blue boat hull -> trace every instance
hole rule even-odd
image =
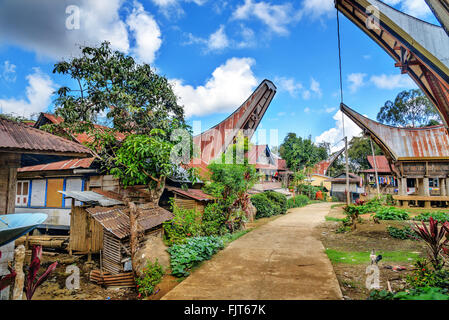
[[[36,228],[38,225],[43,223],[47,218],[47,214],[41,213],[25,213],[21,214],[14,214],[0,215],[0,247],[8,243],[13,241]]]

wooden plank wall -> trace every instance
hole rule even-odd
[[[17,169],[20,165],[20,154],[6,153],[0,152],[0,214],[14,213],[15,209],[16,192],[17,178]]]
[[[99,253],[103,248],[103,226],[94,219],[85,211],[83,207],[78,207],[74,206],[71,211],[70,232],[70,242],[69,247],[70,253],[74,252],[81,253]]]
[[[176,195],[174,201],[178,208],[190,210],[190,209],[194,209],[202,214],[204,213],[204,206],[201,202],[191,199],[180,198],[180,197]]]
[[[123,242],[111,233],[105,230],[103,237],[104,244],[104,248],[102,253],[103,267],[104,271],[106,271],[112,274],[117,274],[123,272],[123,268],[122,259],[124,255],[123,252],[124,250],[126,256],[126,251],[130,251],[129,247],[129,243]]]

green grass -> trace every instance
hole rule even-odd
[[[346,206],[345,205],[345,203],[339,203],[331,205],[331,209],[338,207]]]
[[[327,221],[331,221],[340,222],[344,220],[343,218],[337,218],[329,216],[325,216],[325,220]]]
[[[245,230],[240,230],[235,232],[231,234],[227,234],[221,237],[221,238],[223,241],[225,247],[230,243],[233,241],[237,240],[239,238],[252,230],[253,229],[247,229]]]
[[[370,263],[370,251],[360,252],[344,252],[338,251],[331,249],[326,249],[325,251],[332,263],[357,264],[365,264]],[[411,263],[415,260],[420,257],[418,253],[415,253],[403,251],[380,251],[375,253],[383,256],[381,262],[407,262]]]

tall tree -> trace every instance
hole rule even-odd
[[[412,89],[414,90],[403,91],[398,94],[394,101],[387,101],[377,115],[377,120],[383,123],[396,126],[402,126],[417,127],[435,124],[435,121],[440,122],[440,118],[438,113],[433,105],[428,98],[424,95],[422,91],[418,89]]]
[[[348,155],[350,163],[351,169],[352,171],[357,172],[361,170],[369,169],[370,167],[369,163],[366,156],[372,155],[372,151],[369,137],[359,136],[354,136],[350,141],[348,145]],[[383,154],[380,148],[373,142],[374,152],[375,150],[375,155],[381,155]]]
[[[281,157],[286,160],[287,165],[291,170],[295,171],[302,170],[307,167],[311,167],[320,161],[327,159],[328,155],[325,145],[317,146],[312,142],[311,137],[304,139],[301,137],[297,137],[295,133],[288,133],[284,140],[279,149]]]
[[[118,51],[112,51],[107,41],[96,47],[81,47],[81,56],[56,63],[53,72],[71,77],[72,87],[64,86],[57,90],[56,114],[65,120],[57,126],[56,130],[72,133],[86,132],[92,138],[88,144],[96,154],[96,159],[100,164],[103,172],[115,175],[124,185],[147,184],[154,202],[158,201],[163,189],[166,177],[175,172],[179,165],[172,162],[170,156],[172,148],[183,138],[176,136],[173,140],[171,135],[177,133],[176,129],[185,129],[190,140],[190,128],[185,124],[183,107],[179,105],[171,86],[166,78],[155,73],[148,64],[137,64],[133,58]],[[98,127],[97,123],[107,123],[109,127]]]

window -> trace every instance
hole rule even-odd
[[[83,183],[81,178],[67,178],[66,181],[65,190],[68,191],[84,191],[82,190],[83,186]],[[71,207],[72,199],[65,199],[65,206],[66,208],[70,208]],[[78,206],[82,203],[78,201],[75,201],[75,205]]]
[[[16,203],[14,204],[18,207],[24,207],[28,206],[29,185],[29,181],[18,181],[17,184],[16,199]]]
[[[438,178],[429,178],[429,187],[435,187],[435,188],[439,186],[438,182]]]
[[[31,199],[30,206],[35,207],[44,207],[45,205],[45,198],[46,184],[46,180],[42,179],[37,179],[39,180],[32,180],[31,183]]]

